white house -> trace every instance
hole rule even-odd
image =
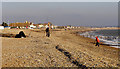
[[[35,27],[33,23],[28,27],[32,28],[36,28],[36,25]]]
[[[72,26],[67,26],[67,28],[72,28]]]
[[[32,25],[30,25],[30,28],[36,28],[36,26]]]
[[[4,26],[0,26],[0,29],[4,29]]]
[[[40,29],[41,28],[45,26],[44,25],[38,25]]]

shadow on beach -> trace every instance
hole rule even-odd
[[[3,37],[14,38],[16,37],[16,34],[5,33],[1,33],[3,34],[0,34],[0,37]],[[26,37],[28,37],[27,35]]]
[[[60,45],[57,45],[56,48],[57,50],[63,53],[64,53],[65,56],[68,57],[70,62],[74,64],[80,68],[87,68],[85,65],[81,64],[76,60],[74,59],[70,53],[63,49],[58,46]]]
[[[15,38],[16,34],[15,34],[3,33],[5,34],[0,34],[0,37],[6,37],[11,38]]]

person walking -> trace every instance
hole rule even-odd
[[[98,36],[96,36],[96,46],[100,47],[99,46],[99,42],[100,42],[98,38]]]
[[[46,30],[46,36],[49,37],[50,36],[49,27],[47,27]]]

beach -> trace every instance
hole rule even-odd
[[[66,30],[62,29],[50,30],[51,35],[48,37],[45,36],[45,29],[4,29],[2,32],[2,33],[17,34],[21,31],[24,31],[25,35],[27,35],[27,37],[25,38],[21,38],[5,37],[1,37],[2,39],[2,67],[119,67],[120,65],[118,60],[119,58],[118,52],[119,54],[119,49],[107,46],[108,45],[100,45],[100,47],[95,46],[95,40],[93,39],[84,37],[79,35],[77,32],[83,32],[92,30],[96,30],[98,29],[84,28],[78,28],[80,29],[76,29]]]

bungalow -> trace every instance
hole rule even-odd
[[[72,26],[70,25],[68,25],[67,28],[72,28]]]
[[[16,22],[18,23],[10,23],[10,25],[8,26],[15,27],[27,27],[31,24],[29,23],[22,23],[18,22],[20,23]]]
[[[0,26],[0,29],[4,29],[4,26]]]
[[[9,27],[10,25],[10,27],[19,28],[36,28],[35,24],[31,23],[33,22],[27,22],[27,21],[23,23],[19,22],[15,23],[10,23]]]
[[[38,28],[43,28],[45,26],[41,24],[42,25],[38,25]]]
[[[54,25],[50,22],[46,23],[39,23],[38,26],[39,28],[48,27],[48,26],[51,27]]]
[[[29,28],[36,28],[36,27],[33,23],[29,25]]]

